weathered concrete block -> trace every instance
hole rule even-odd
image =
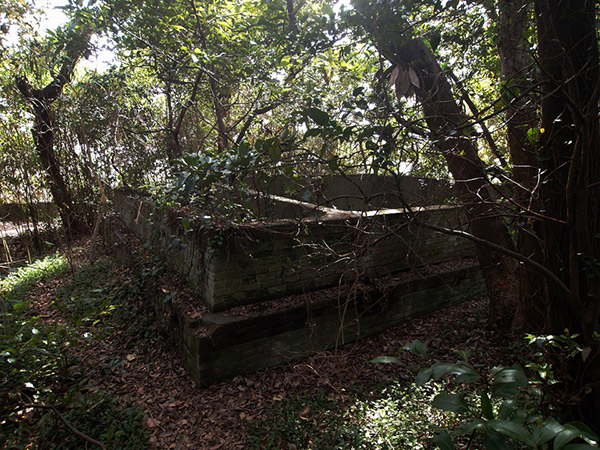
[[[357,276],[380,276],[427,263],[470,255],[473,251],[471,244],[464,240],[457,240],[425,228],[411,227],[405,212],[397,210],[386,210],[370,215],[349,212],[331,211],[319,217],[302,221],[282,220],[268,224],[250,223],[218,229],[207,230],[192,222],[192,228],[184,230],[178,211],[158,209],[149,198],[120,191],[115,194],[115,208],[126,226],[151,245],[163,256],[168,266],[185,277],[210,309],[217,311],[239,304],[250,303],[270,298],[313,290],[337,284]],[[418,210],[419,218],[438,224],[459,223],[460,209],[453,207],[438,207]]]
[[[239,316],[228,313],[205,313],[201,316],[190,316],[175,304],[161,302],[160,287],[155,283],[146,284],[146,295],[153,303],[159,317],[168,317],[167,327],[188,371],[199,385],[204,386],[232,377],[298,358],[315,351],[324,350],[377,333],[415,317],[476,297],[485,295],[486,289],[477,265],[469,265],[464,262],[455,268],[447,268],[434,274],[416,275],[409,279],[402,277],[390,277],[371,284],[360,283],[360,288],[353,289],[348,285],[339,289],[329,289],[306,297],[300,296],[290,306],[274,311],[258,308],[260,312]],[[135,253],[128,248],[129,237],[113,222],[106,220],[104,226],[106,241],[125,262],[135,269],[140,267]],[[312,267],[313,274],[320,271]]]
[[[368,299],[358,296],[347,310],[346,316],[340,320],[339,298],[330,294],[307,306],[303,304],[281,311],[254,315],[247,317],[225,317],[218,314],[204,315],[199,328],[185,332],[179,345],[186,349],[189,355],[185,362],[187,368],[200,386],[206,385],[244,373],[248,373],[283,362],[298,358],[315,351],[323,350],[368,336],[399,324],[411,318],[485,294],[485,286],[477,267],[469,267],[389,285],[384,294]]]

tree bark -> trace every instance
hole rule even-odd
[[[566,382],[573,388],[592,387],[592,394],[585,397],[581,408],[587,409],[586,419],[592,424],[600,424],[600,346],[595,334],[598,329],[600,314],[600,134],[599,126],[600,67],[596,26],[596,7],[594,0],[535,0],[535,8],[538,30],[540,68],[543,76],[541,110],[543,133],[539,155],[546,174],[543,186],[544,207],[546,214],[563,220],[544,222],[546,265],[570,286],[571,296],[565,296],[551,290],[547,298],[551,332],[562,332],[565,328],[582,333],[584,344],[589,352],[586,358],[571,361],[573,379]]]
[[[296,13],[295,13],[293,0],[286,0],[286,3],[288,18],[290,29],[293,32],[297,32],[298,30],[296,22]]]
[[[595,5],[593,0],[565,0],[552,2],[539,0],[535,2],[538,29],[540,65],[543,76],[541,110],[543,133],[539,152],[541,164],[547,174],[543,184],[543,193],[545,213],[562,221],[544,221],[546,264],[572,288],[571,298],[565,298],[550,291],[549,302],[553,330],[563,331],[565,325],[580,323],[587,341],[592,342],[592,330],[597,325],[600,308],[600,243],[597,238],[600,222],[598,215],[600,204],[600,138],[598,126],[598,102],[600,98],[600,71],[595,22]]]
[[[396,54],[399,58],[396,63],[411,64],[418,69],[420,87],[417,94],[423,109],[426,121],[438,148],[446,160],[450,171],[455,181],[468,218],[471,233],[481,239],[509,249],[513,246],[491,192],[483,163],[479,157],[477,147],[470,137],[474,133],[466,115],[457,104],[448,81],[430,50],[421,39],[413,38],[408,45],[403,46]],[[519,295],[516,279],[518,265],[513,259],[490,249],[484,245],[477,244],[477,253],[490,298],[490,322],[503,328],[510,326],[517,304]]]
[[[74,231],[83,229],[83,222],[78,219],[75,212],[71,192],[67,187],[61,172],[59,163],[53,148],[55,124],[53,113],[51,107],[52,101],[57,98],[63,86],[51,84],[45,88],[40,90],[32,88],[28,81],[24,78],[18,78],[16,82],[19,91],[29,100],[34,117],[34,124],[32,130],[36,152],[39,156],[48,177],[50,194],[58,208],[62,223],[69,234]]]
[[[523,36],[530,25],[529,18],[531,7],[529,0],[499,0],[498,5],[498,48],[503,102],[506,108],[506,134],[512,165],[512,200],[518,207],[519,220],[517,222],[517,246],[521,254],[538,263],[544,264],[542,212],[544,209],[539,190],[540,170],[536,149],[536,144],[532,137],[537,129],[537,100],[531,88],[531,74],[534,62],[528,43]],[[548,293],[551,288],[546,277],[525,265],[519,265],[519,287],[520,291],[518,308],[515,315],[514,326],[531,332],[543,330],[548,321],[547,304]],[[530,210],[541,214],[539,216],[531,215]]]
[[[58,208],[60,216],[69,238],[73,232],[79,232],[87,229],[85,222],[78,217],[74,208],[72,195],[63,178],[58,160],[54,151],[54,134],[56,123],[51,106],[54,101],[59,98],[65,85],[70,83],[76,63],[86,51],[92,31],[90,28],[82,28],[82,24],[76,24],[73,28],[75,35],[70,35],[70,40],[66,45],[67,50],[59,73],[48,85],[41,89],[34,89],[25,77],[16,77],[16,87],[28,101],[34,116],[34,125],[32,130],[36,151],[40,158],[49,180],[49,188],[54,201]]]
[[[504,248],[513,248],[512,243],[493,197],[483,163],[479,157],[477,147],[471,137],[474,133],[467,116],[457,103],[448,80],[430,49],[422,39],[412,36],[408,28],[398,23],[389,23],[397,18],[383,8],[367,26],[374,38],[379,51],[394,65],[415,70],[419,82],[415,89],[433,140],[446,160],[450,172],[455,180],[458,192],[466,211],[471,233],[483,241],[488,241]],[[518,301],[517,263],[512,258],[477,243],[477,254],[491,301],[490,310],[490,323],[505,328],[510,326]]]

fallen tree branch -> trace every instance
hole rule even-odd
[[[26,407],[42,409],[49,409],[68,427],[71,432],[80,438],[90,443],[99,447],[103,450],[106,450],[106,446],[102,442],[98,441],[82,432],[78,430],[59,412],[55,406],[51,406],[38,404],[32,403],[34,404],[25,404],[22,406]]]

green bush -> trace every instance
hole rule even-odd
[[[455,415],[457,426],[440,430],[433,440],[439,449],[448,450],[455,448],[455,443],[459,442],[469,448],[475,443],[477,447],[489,450],[529,449],[580,450],[598,448],[598,438],[589,427],[579,422],[561,423],[546,413],[547,409],[541,406],[548,401],[543,384],[556,381],[549,373],[550,366],[541,360],[529,365],[538,371],[543,370],[544,378],[529,379],[522,367],[494,367],[487,373],[480,373],[468,361],[467,354],[463,353],[463,359],[455,363],[437,363],[420,371],[417,376],[416,384],[421,387],[433,380],[453,378],[454,390],[437,393],[432,402],[432,406]],[[572,349],[577,347],[573,336],[566,335],[544,341],[568,352],[570,357],[575,356]],[[417,341],[408,346],[408,350],[420,349],[417,353],[422,354],[422,343]]]

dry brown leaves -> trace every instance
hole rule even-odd
[[[149,338],[128,338],[128,326],[119,326],[110,336],[78,349],[82,361],[80,369],[90,378],[90,390],[104,390],[126,403],[135,403],[145,411],[145,425],[151,433],[151,449],[245,449],[247,440],[247,422],[261,420],[268,406],[300,393],[309,394],[321,389],[330,390],[332,394],[341,395],[348,386],[371,386],[374,380],[400,379],[410,384],[414,379],[416,365],[424,362],[407,352],[397,353],[403,345],[417,338],[427,344],[432,359],[453,361],[457,359],[456,350],[467,349],[481,362],[500,361],[506,356],[492,333],[485,330],[487,301],[479,299],[410,322],[359,342],[341,347],[334,351],[317,353],[307,358],[199,389],[183,368],[181,361],[157,327],[153,327]],[[49,298],[52,286],[40,286],[34,305],[37,312],[49,320],[60,320],[59,313],[52,308]],[[398,356],[406,362],[402,365],[368,364],[369,359],[385,354]],[[86,258],[87,243],[79,243],[80,250],[74,257],[80,262]],[[139,326],[131,322],[130,327]]]

